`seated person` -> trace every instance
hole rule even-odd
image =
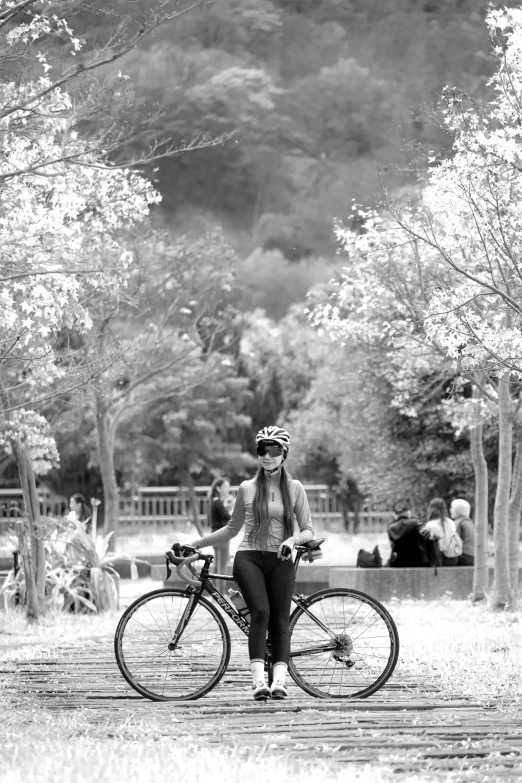
[[[474,566],[475,530],[474,524],[470,517],[470,505],[466,500],[458,498],[452,501],[450,507],[450,515],[456,525],[458,534],[462,540],[462,553],[459,558],[458,566]]]
[[[436,544],[427,541],[419,534],[420,522],[412,513],[411,507],[408,501],[397,501],[393,507],[395,517],[388,525],[387,530],[391,545],[391,555],[388,565],[395,568],[422,567],[438,564],[438,556],[436,550]]]
[[[450,518],[446,503],[443,498],[433,498],[429,504],[427,512],[427,522],[421,527],[420,534],[428,540],[437,542],[442,558],[442,567],[457,566],[459,558],[462,552],[462,541],[458,535],[455,522]]]

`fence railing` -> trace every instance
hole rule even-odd
[[[175,523],[178,528],[180,524],[192,525],[194,504],[199,523],[204,526],[206,521],[208,486],[197,486],[191,494],[185,487],[173,486],[169,487],[143,487],[132,494],[122,491],[119,500],[119,530],[127,535],[144,531],[164,530]],[[354,514],[344,509],[342,499],[326,485],[304,485],[316,530],[350,529],[353,533]],[[0,490],[0,530],[9,525],[9,521],[23,509],[23,497],[20,489]],[[386,524],[391,518],[391,513],[374,509],[371,504],[366,504],[359,513],[359,533],[379,532],[385,529]],[[41,513],[46,516],[64,516],[68,510],[67,498],[53,495],[47,490],[40,490],[39,495]],[[234,496],[238,487],[231,487],[231,492]]]

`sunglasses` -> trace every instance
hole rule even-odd
[[[277,444],[266,444],[262,443],[257,446],[257,455],[262,457],[267,454],[271,457],[277,457],[282,455],[284,450],[283,447]]]

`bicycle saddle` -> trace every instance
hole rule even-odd
[[[296,550],[313,550],[319,548],[325,540],[324,536],[323,538],[315,539],[311,541],[301,545],[295,547]]]

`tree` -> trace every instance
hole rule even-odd
[[[230,373],[233,357],[237,313],[232,305],[236,256],[218,229],[195,238],[188,236],[174,241],[165,233],[151,230],[145,234],[126,241],[131,260],[126,284],[101,292],[91,306],[93,324],[84,341],[81,363],[88,368],[93,381],[79,391],[73,404],[92,411],[96,424],[99,465],[103,483],[105,528],[116,538],[118,526],[118,484],[114,459],[118,429],[156,403],[187,399],[198,388]]]
[[[338,226],[337,234],[349,259],[345,270],[333,287],[329,300],[318,302],[312,312],[313,321],[328,332],[334,340],[343,343],[354,342],[374,356],[375,368],[392,390],[391,404],[414,423],[422,413],[424,425],[427,411],[424,400],[435,399],[438,406],[445,397],[444,390],[449,381],[463,373],[467,382],[483,390],[494,400],[494,393],[485,388],[483,373],[464,366],[448,355],[441,337],[429,330],[426,318],[434,293],[448,281],[449,273],[439,253],[405,228],[407,215],[415,214],[404,209],[400,223],[394,218],[384,218],[373,210],[357,210],[363,225],[362,232]],[[482,443],[475,432],[473,436],[476,469],[477,499],[483,501],[487,495],[487,476],[484,470]],[[476,579],[477,591],[473,596],[477,600],[484,597],[483,587],[487,582],[487,562],[479,557],[480,577]],[[487,507],[475,508],[477,521],[483,526],[478,529],[478,537],[482,542],[487,534]],[[443,423],[439,417],[430,435],[433,440]],[[454,464],[452,470],[462,470]]]
[[[125,110],[133,96],[125,86],[128,77],[119,71],[108,74],[108,70],[160,28],[173,22],[207,1],[200,0],[180,10],[177,0],[151,0],[129,15],[127,3],[117,14],[106,8],[104,3],[90,5],[90,12],[104,17],[104,32],[88,45],[71,30],[68,21],[82,5],[78,0],[68,0],[50,5],[39,14],[39,0],[8,0],[0,12],[0,61],[2,65],[4,94],[0,106],[0,121],[15,121],[24,125],[24,147],[32,147],[33,157],[21,166],[16,159],[11,159],[11,166],[2,172],[0,180],[10,179],[28,171],[40,172],[47,166],[62,160],[79,165],[93,165],[90,155],[96,155],[97,166],[116,165],[114,156],[119,155],[118,165],[124,168],[146,163],[191,149],[223,142],[223,138],[207,138],[197,134],[182,144],[168,136],[158,137],[155,131],[162,114],[156,110],[141,117],[137,125],[129,124]],[[90,133],[83,133],[83,143],[62,153],[55,148],[50,157],[47,149],[37,147],[46,104],[55,94],[59,98],[63,92],[67,92],[67,101],[62,100],[59,116],[77,128]],[[127,143],[131,148],[139,138],[146,139],[137,153],[122,159],[122,152]]]
[[[124,168],[112,165],[108,157],[124,137],[113,129],[91,141],[80,136],[77,125],[93,108],[95,84],[85,85],[86,92],[65,93],[64,86],[103,66],[108,51],[76,56],[82,47],[63,18],[32,13],[33,2],[8,2],[0,13],[0,61],[5,66],[0,87],[0,131],[3,141],[0,181],[3,208],[0,212],[0,260],[2,352],[0,356],[0,392],[2,408],[2,443],[16,456],[29,523],[31,549],[24,558],[28,586],[35,583],[35,590],[29,590],[28,617],[34,621],[42,610],[45,575],[45,559],[32,457],[41,455],[42,442],[47,444],[45,457],[54,456],[45,419],[32,410],[61,393],[70,392],[85,382],[84,370],[71,360],[70,333],[81,333],[90,327],[89,302],[105,287],[120,286],[127,273],[128,255],[118,238],[118,231],[144,219],[158,196],[148,181]],[[124,41],[125,29],[120,24],[119,37],[113,39],[111,57],[116,59],[142,35]]]
[[[31,410],[56,395],[57,389],[70,391],[86,380],[81,372],[70,371],[69,351],[62,338],[65,330],[83,332],[90,324],[89,310],[82,303],[104,288],[116,285],[126,276],[127,255],[116,237],[117,229],[145,219],[150,204],[157,198],[150,184],[140,177],[125,170],[98,167],[95,154],[85,157],[86,165],[79,167],[61,160],[69,151],[72,157],[81,145],[74,131],[60,115],[62,108],[68,104],[68,97],[55,90],[40,104],[41,130],[37,146],[26,141],[22,116],[14,115],[3,119],[4,151],[0,173],[23,169],[26,173],[4,178],[2,185],[3,218],[0,223],[1,327],[0,383],[3,443],[9,446],[17,461],[31,526],[33,545],[32,557],[36,570],[36,591],[42,607],[46,558],[42,539],[38,539],[39,514],[31,456],[33,440],[49,435],[44,418],[32,415]],[[42,151],[47,160],[59,159],[34,173],[34,163]],[[6,105],[11,98],[11,89],[3,89],[2,99]],[[39,613],[34,606],[28,609],[33,620]],[[99,261],[102,247],[107,266]],[[88,252],[93,250],[92,261],[86,263]]]
[[[150,485],[180,485],[186,488],[191,499],[192,522],[202,536],[198,516],[198,508],[194,491],[196,483],[210,483],[215,476],[226,475],[233,480],[243,478],[247,470],[257,466],[256,458],[242,449],[243,431],[251,426],[251,419],[240,411],[248,394],[246,379],[236,377],[233,367],[221,365],[219,373],[209,382],[196,386],[188,396],[157,401],[138,416],[136,412],[126,420],[125,431],[120,434],[116,457],[122,479],[135,487],[144,482]],[[131,451],[128,446],[132,443],[137,444]]]
[[[519,260],[522,223],[522,177],[519,163],[522,153],[519,129],[522,115],[518,99],[519,86],[522,81],[520,32],[522,28],[522,14],[518,9],[489,10],[487,23],[494,45],[493,54],[498,67],[490,82],[494,98],[486,105],[478,106],[459,90],[448,88],[444,94],[443,124],[454,137],[453,154],[431,171],[418,210],[409,220],[392,206],[392,215],[399,225],[432,253],[437,253],[446,270],[432,295],[426,315],[427,331],[464,369],[480,372],[485,380],[482,392],[498,400],[499,424],[499,466],[495,508],[495,570],[494,605],[500,608],[517,602],[520,520],[522,508],[522,447],[520,422],[521,334],[522,311],[520,296],[522,279]]]
[[[35,13],[36,0],[9,0],[0,11],[0,61],[3,70],[0,85],[0,134],[4,142],[0,173],[3,207],[0,211],[1,251],[0,261],[2,350],[0,357],[0,396],[2,407],[2,441],[17,459],[29,521],[32,549],[24,558],[29,589],[28,617],[34,621],[43,607],[45,560],[31,455],[35,442],[47,436],[46,420],[33,416],[31,408],[43,404],[61,392],[69,393],[86,382],[85,374],[71,356],[71,333],[85,331],[91,325],[87,304],[104,285],[118,287],[125,277],[128,257],[116,233],[145,218],[158,197],[149,183],[125,168],[125,161],[112,159],[124,143],[150,130],[150,123],[130,128],[103,110],[111,101],[122,109],[121,75],[103,85],[92,76],[116,61],[157,28],[185,13],[164,2],[150,4],[137,27],[132,17],[123,16],[100,48],[82,50],[82,41],[73,34],[63,14],[75,6],[74,0],[59,5],[61,14]],[[176,152],[167,139],[153,140],[148,152],[131,157],[134,165]],[[78,132],[103,117],[99,131],[89,136]],[[181,146],[186,150],[208,142],[199,139]],[[97,255],[102,256],[106,266],[100,265]],[[90,250],[93,256],[86,265]]]

